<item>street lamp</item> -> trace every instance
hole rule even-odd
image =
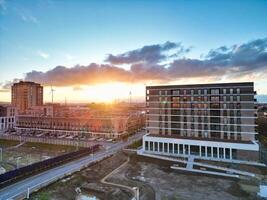
[[[0,149],[0,153],[1,151],[0,156],[0,162],[2,162],[2,161],[3,157],[2,159],[3,153],[3,151],[1,147]]]
[[[131,188],[134,190],[135,200],[139,200],[139,189],[140,188],[136,187]]]
[[[23,157],[19,157],[17,158],[16,159],[16,168],[18,169],[19,160]]]

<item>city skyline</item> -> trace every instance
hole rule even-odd
[[[128,2],[116,1],[74,1],[29,1],[25,2],[0,0],[0,70],[0,101],[10,101],[10,87],[15,79],[23,79],[40,83],[44,86],[44,97],[45,103],[51,101],[50,87],[55,88],[55,102],[62,102],[66,99],[70,102],[112,102],[116,100],[128,100],[130,93],[134,101],[144,101],[145,85],[168,84],[189,84],[219,82],[233,82],[254,81],[260,102],[267,102],[266,76],[267,68],[267,22],[262,19],[267,18],[265,10],[267,6],[266,1],[251,1],[219,2],[205,1],[201,3],[197,1],[177,1],[173,2],[155,1]]]

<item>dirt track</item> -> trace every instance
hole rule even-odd
[[[104,200],[123,200],[132,199],[133,195],[129,189],[119,187],[101,183],[100,180],[127,160],[127,156],[130,156],[130,161],[106,179],[107,181],[131,187],[140,187],[140,200],[162,200],[166,199],[193,200],[205,199],[206,200],[250,200],[261,199],[256,195],[255,188],[255,184],[243,186],[243,184],[247,184],[252,181],[242,181],[238,179],[223,178],[215,176],[210,176],[193,174],[181,172],[170,169],[172,162],[165,161],[142,157],[131,153],[127,155],[121,152],[95,165],[75,174],[64,182],[61,181],[46,188],[34,195],[38,199],[42,199],[39,197],[48,197],[43,199],[55,199],[59,200],[68,199],[75,199],[77,195],[74,188],[78,187],[81,188],[82,194],[87,194],[95,196],[99,199]],[[244,190],[248,191],[249,187],[253,189],[249,192],[245,192]]]

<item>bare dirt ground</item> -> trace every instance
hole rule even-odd
[[[44,199],[59,200],[72,200],[77,199],[78,196],[75,190],[77,188],[81,188],[82,194],[96,197],[97,199],[118,200],[131,199],[132,195],[131,192],[125,189],[117,187],[113,187],[102,183],[99,181],[105,176],[118,167],[127,160],[127,156],[121,152],[98,163],[89,167],[82,171],[74,174],[70,177],[65,178],[65,179],[57,182],[41,190],[37,193],[32,195],[30,199],[39,199],[46,200]]]
[[[214,176],[208,176],[196,174],[186,173],[170,169],[171,162],[162,161],[133,155],[131,157],[131,161],[128,166],[121,170],[118,174],[113,176],[113,180],[122,183],[129,184],[133,181],[142,183],[153,188],[156,200],[167,199],[184,199],[197,200],[202,199],[209,200],[224,200],[253,199],[257,199],[256,193],[248,193],[241,189],[238,179],[231,179]],[[151,199],[145,196],[147,195],[141,189],[141,199]],[[123,177],[124,174],[127,177]]]
[[[170,169],[170,166],[175,163],[139,156],[133,153],[127,154],[121,152],[113,156],[80,172],[76,173],[70,177],[53,184],[32,195],[31,199],[56,199],[60,200],[67,199],[78,199],[74,188],[79,187],[83,195],[88,195],[103,200],[125,200],[133,198],[132,192],[124,188],[109,185],[101,183],[100,180],[127,160],[128,155],[131,161],[110,176],[106,181],[132,187],[138,187],[140,190],[140,200],[163,200],[167,199],[174,200],[198,200],[202,199],[209,200],[251,200],[262,199],[257,196],[258,181],[253,179],[248,179],[244,180],[229,178],[224,178],[217,176],[212,176],[187,173]],[[264,177],[265,170],[259,170]]]

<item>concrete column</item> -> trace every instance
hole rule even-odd
[[[232,149],[230,147],[230,160],[232,160]]]
[[[207,157],[207,146],[205,146],[205,157]]]
[[[213,157],[213,147],[211,147],[211,157]]]
[[[182,144],[183,148],[183,155],[185,155],[185,146],[186,145]]]
[[[225,160],[226,156],[225,147],[224,149],[223,147],[223,157]]]
[[[219,158],[219,147],[217,147],[217,158]]]
[[[188,145],[188,155],[190,155],[190,145]]]
[[[152,147],[152,151],[155,152],[155,142],[153,140],[152,145],[153,143]]]
[[[178,156],[180,153],[180,145],[182,144],[177,144],[177,146],[178,150],[177,148]]]
[[[143,140],[143,151],[145,151],[145,140]]]
[[[201,158],[202,153],[201,155],[202,147],[203,146],[199,146],[199,155]]]

